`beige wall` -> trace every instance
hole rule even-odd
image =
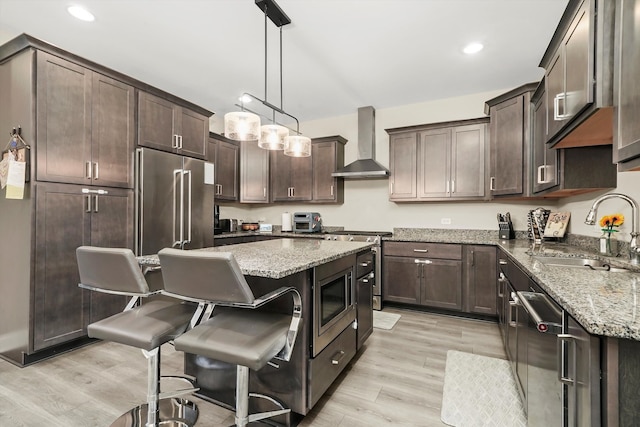
[[[488,202],[439,202],[408,204],[395,203],[388,201],[388,180],[345,180],[345,201],[343,205],[280,204],[266,206],[222,205],[220,214],[224,218],[236,218],[255,221],[262,220],[268,223],[281,225],[281,212],[316,211],[322,215],[324,225],[343,226],[347,229],[391,231],[395,227],[459,228],[478,229],[497,229],[496,213],[510,211],[517,230],[527,230],[526,215],[529,210],[540,206],[540,202],[512,202],[508,203]],[[484,102],[510,89],[503,90],[385,109],[376,108],[376,160],[388,167],[389,152],[388,135],[383,129],[430,123],[483,117]],[[357,158],[357,110],[353,114],[328,119],[302,123],[301,130],[306,136],[315,137],[341,135],[349,141],[345,148],[345,163],[350,163]],[[221,118],[212,121],[212,129],[221,129]],[[441,225],[441,218],[451,218],[451,225]],[[555,210],[556,202],[550,202],[542,205]]]

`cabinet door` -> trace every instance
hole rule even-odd
[[[241,175],[240,182],[241,187],[240,200],[243,203],[269,203],[269,152],[259,147],[256,142],[250,141],[241,142],[241,156],[240,171]]]
[[[533,167],[532,172],[533,193],[537,193],[553,187],[558,184],[558,150],[549,147],[546,143],[546,122],[547,118],[546,111],[546,98],[544,93],[536,102],[532,103],[533,113],[533,132],[532,139],[533,143],[532,158]]]
[[[548,141],[561,129],[565,122],[564,110],[565,102],[565,86],[564,79],[565,71],[563,50],[559,49],[557,53],[553,58],[548,69],[545,76],[547,112],[547,132],[546,141]]]
[[[450,197],[451,191],[450,183],[451,175],[451,128],[442,128],[421,132],[419,133],[418,182],[418,198],[423,199]]]
[[[175,151],[175,136],[177,131],[176,127],[174,111],[174,104],[166,100],[147,93],[140,90],[138,104],[138,144],[140,145],[167,151]]]
[[[613,159],[616,163],[640,157],[640,108],[640,80],[637,76],[640,72],[640,49],[636,49],[640,44],[640,0],[625,0],[621,5],[617,5],[616,10],[617,19],[616,26],[615,76],[616,82],[614,88],[614,100],[616,108],[614,132],[614,142]]]
[[[421,265],[416,263],[414,258],[389,256],[383,256],[383,275],[384,279],[383,292],[383,300],[387,301],[414,304],[420,304],[420,295]]]
[[[222,200],[237,201],[239,192],[238,177],[238,170],[240,158],[239,146],[225,141],[218,141],[216,158],[214,162],[217,188],[216,199]]]
[[[310,201],[312,198],[312,161],[311,157],[289,157],[290,171],[290,177],[292,190],[290,200],[295,201]]]
[[[291,185],[290,157],[284,155],[283,151],[270,151],[271,173],[270,179],[271,189],[271,197],[274,202],[290,201],[292,183]]]
[[[365,275],[357,280],[356,300],[357,306],[357,351],[361,348],[365,341],[371,334],[373,330],[373,286],[372,279]]]
[[[337,153],[337,142],[324,142],[322,143],[316,143],[312,144],[312,167],[313,179],[312,200],[316,202],[339,202],[338,194],[340,189],[338,187],[338,178],[332,177],[332,173],[336,171]]]
[[[37,60],[37,180],[47,181],[90,184],[91,153],[91,96],[92,72],[80,66],[38,50]]]
[[[79,278],[75,251],[77,247],[90,243],[90,210],[88,204],[89,197],[81,193],[79,186],[60,184],[38,183],[36,189],[35,267],[33,329],[33,350],[39,350],[85,336],[87,320],[86,314],[89,303],[89,292],[78,288]]]
[[[429,259],[430,264],[420,264],[422,268],[421,303],[422,305],[453,310],[462,310],[462,265],[461,261],[436,259]]]
[[[497,283],[496,250],[494,246],[490,246],[471,245],[465,247],[465,275],[466,279],[465,294],[465,312],[491,315],[497,315],[497,309],[496,290]]]
[[[564,119],[569,120],[575,116],[586,106],[593,101],[593,63],[592,46],[594,45],[592,31],[590,6],[592,2],[585,0],[575,16],[564,40],[565,70],[565,92]]]
[[[107,195],[92,195],[91,212],[91,245],[105,247],[129,248],[133,250],[134,199],[132,190],[111,189]],[[105,318],[123,310],[127,302],[127,298],[123,296],[111,295],[98,292],[90,292],[89,313],[87,317],[88,324]]]
[[[482,197],[485,193],[485,139],[486,125],[470,125],[457,127],[452,130],[450,178],[450,189],[451,197],[456,198],[463,198]]]
[[[417,183],[417,135],[414,131],[410,133],[394,135],[390,136],[390,151],[389,155],[390,169],[390,176],[389,180],[390,190],[390,200],[409,200],[416,199],[417,195],[417,191],[416,187]]]
[[[491,113],[491,147],[490,151],[491,165],[491,181],[490,186],[492,195],[521,195],[523,191],[524,141],[524,114],[523,95],[518,97],[508,100],[494,107]]]
[[[94,184],[102,186],[133,188],[133,161],[135,145],[135,100],[133,87],[94,72],[93,76],[92,97],[92,174]]]
[[[187,156],[205,159],[207,141],[209,132],[209,121],[207,117],[186,108],[175,107],[174,112],[178,117],[173,119],[179,124],[176,132],[180,137],[179,153]]]

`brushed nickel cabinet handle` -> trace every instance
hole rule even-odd
[[[345,352],[341,350],[340,350],[332,357],[331,361],[332,365],[339,365],[339,364],[344,357],[345,356]]]
[[[86,166],[85,171],[85,175],[87,179],[92,179],[92,165],[90,161],[87,161],[85,165]]]
[[[427,253],[428,251],[428,249],[413,249],[413,252],[423,253]]]
[[[87,203],[87,207],[85,212],[90,213],[92,209],[91,206],[91,195],[89,194],[88,193],[86,197]]]
[[[492,176],[491,178],[490,176],[490,191],[494,191],[496,190],[495,186],[496,178]]]
[[[98,180],[99,178],[99,167],[98,162],[95,162],[94,165],[94,174],[93,179]]]

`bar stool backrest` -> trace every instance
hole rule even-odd
[[[145,294],[149,293],[148,285],[133,253],[130,249],[122,248],[108,248],[88,246],[80,246],[76,250],[80,279],[82,287],[134,295]]]
[[[188,250],[181,250],[170,248],[164,248],[158,253],[163,277],[164,288],[168,293],[197,300],[222,303],[253,303],[255,299],[254,295],[245,279],[239,266],[231,253]]]

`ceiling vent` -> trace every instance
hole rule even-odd
[[[333,177],[338,177],[352,179],[388,178],[389,174],[389,170],[374,160],[375,154],[375,109],[371,106],[358,108],[358,155],[357,160],[347,165],[332,174]]]

